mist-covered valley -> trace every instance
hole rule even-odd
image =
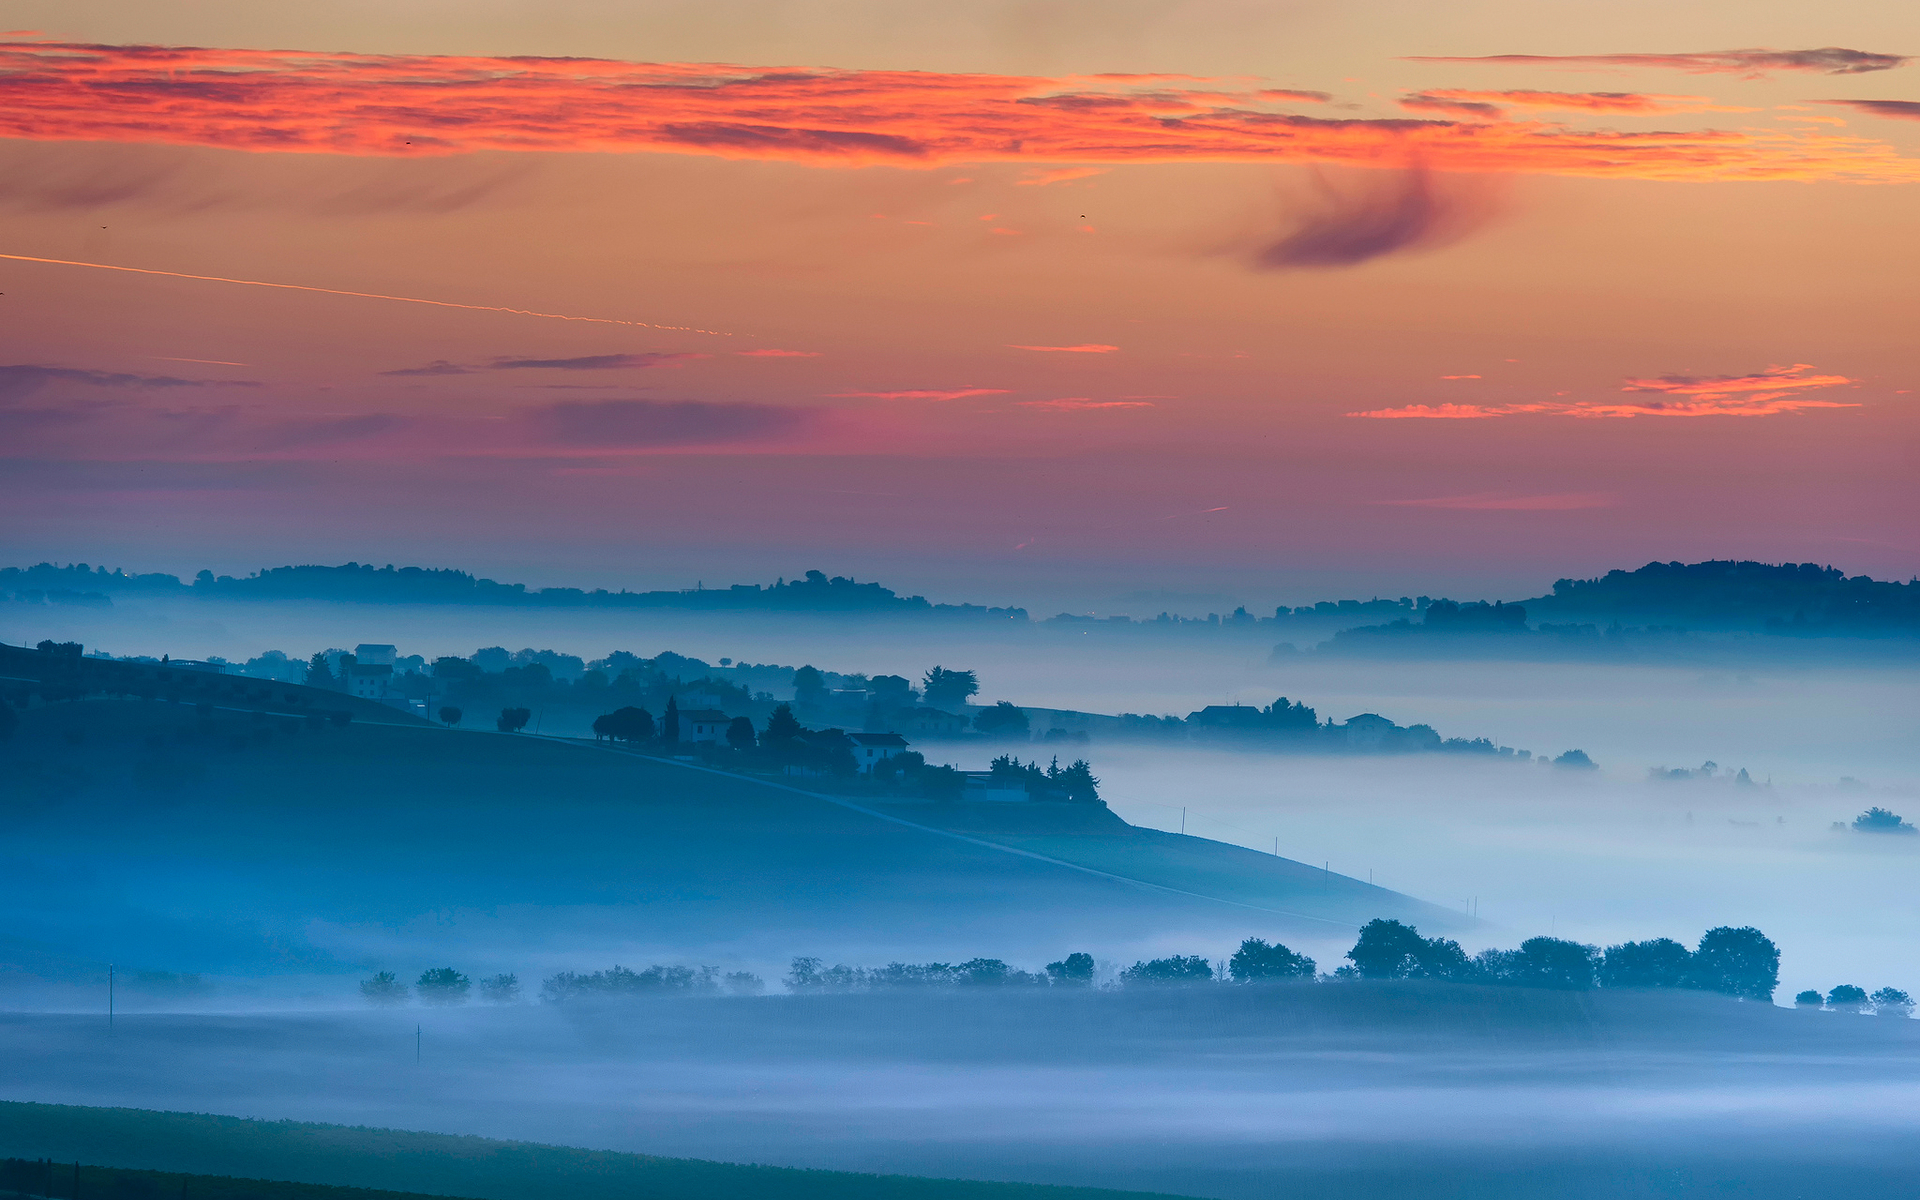
[[[1090,762],[1101,805],[945,803],[598,735],[595,715],[643,692],[565,688],[518,733],[498,732],[484,704],[443,728],[432,702],[288,716],[256,682],[215,673],[253,701],[150,692],[31,695],[1,753],[5,832],[0,1040],[17,1065],[0,1098],[391,1126],[726,1161],[1239,1196],[1665,1196],[1711,1187],[1784,1198],[1819,1180],[1877,1187],[1911,1169],[1920,1145],[1901,1105],[1912,1023],[1851,1015],[1845,989],[1920,991],[1913,870],[1920,838],[1853,827],[1869,807],[1920,816],[1920,766],[1909,734],[1920,674],[1901,660],[1509,661],[1276,653],[1270,632],[1218,625],[1155,631],[876,620],[817,614],[633,613],[198,600],[34,609],[35,633],[129,658],[245,659],[383,642],[424,663],[520,645],[592,663],[619,649],[734,686],[755,726],[790,702],[814,725],[861,718],[796,694],[792,668],[810,664],[851,686],[948,667],[978,676],[963,718],[1006,701],[1031,718],[1018,730],[913,735],[918,754],[984,777],[992,758]],[[1755,926],[1779,952],[1774,1006],[1684,988],[1587,990],[1477,982],[1335,980],[1361,926],[1396,920],[1480,963],[1536,937],[1603,947]],[[1263,713],[1285,696],[1329,723],[1308,741],[1114,719],[1113,714]],[[1312,958],[1322,981],[1248,987],[1227,962],[1252,937]],[[1446,752],[1390,752],[1335,735],[1366,712],[1452,740]],[[141,1162],[73,1134],[72,1157],[184,1171],[234,1171],[226,1151]],[[432,1190],[418,1178],[313,1167],[311,1181]],[[843,970],[853,994],[806,995],[796,958]],[[434,971],[475,984],[472,1004],[428,1004]],[[1085,954],[1090,987],[1068,995],[1053,969]],[[640,989],[626,999],[554,985],[581,976]],[[1194,964],[1206,982],[1156,981],[1146,963]],[[1831,1011],[1786,1011],[1788,996],[1838,989]],[[644,695],[719,691],[655,674]],[[482,1005],[480,986],[509,975],[515,1001]],[[465,1194],[518,1200],[475,1177]],[[969,987],[999,970],[1020,987]],[[675,978],[693,995],[646,995]],[[115,1023],[101,1031],[109,972]]]

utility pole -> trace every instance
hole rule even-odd
[[[115,964],[109,963],[109,1024],[111,1032],[114,1025],[115,1017]]]
[[[417,1023],[416,1028],[416,1063],[421,1062],[421,1028]]]
[[[1182,814],[1180,832],[1183,836],[1184,834],[1187,814],[1187,810],[1184,805],[1181,810]]]

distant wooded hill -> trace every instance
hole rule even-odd
[[[190,584],[165,573],[137,574],[80,564],[62,566],[44,563],[32,567],[0,569],[0,586],[17,594],[35,590],[54,602],[87,603],[89,598],[122,593],[154,596],[191,595],[244,600],[310,600],[405,604],[457,604],[730,610],[933,613],[1026,620],[1026,610],[963,604],[933,604],[920,596],[903,597],[879,584],[811,571],[794,580],[779,579],[773,585],[737,584],[725,588],[638,592],[555,588],[529,589],[523,584],[504,584],[459,570],[350,563],[337,566],[302,565],[266,568],[245,577],[217,576],[203,569]]]
[[[1148,620],[1063,613],[1042,623],[1110,628],[1150,626],[1275,627],[1316,633],[1367,625],[1451,632],[1524,631],[1562,621],[1815,636],[1879,636],[1920,634],[1920,582],[1881,581],[1818,564],[1715,560],[1700,563],[1658,562],[1593,578],[1557,580],[1548,596],[1496,605],[1425,597],[1329,601],[1276,609],[1270,618],[1240,608],[1230,614],[1183,617],[1164,613]],[[80,605],[110,605],[112,595],[201,596],[217,599],[835,613],[957,617],[1027,624],[1026,608],[929,602],[924,596],[903,596],[882,585],[814,570],[772,584],[639,592],[505,584],[454,569],[362,564],[282,566],[235,578],[202,570],[190,583],[168,573],[136,574],[84,564],[0,569],[0,592],[18,601]]]

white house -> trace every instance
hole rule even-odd
[[[727,714],[715,709],[682,710],[679,714],[679,740],[683,743],[696,743],[719,744],[725,741],[726,731],[732,720]]]
[[[884,732],[880,733],[853,733],[846,735],[851,743],[855,762],[861,773],[870,773],[878,763],[905,751],[908,746],[907,740],[897,733]]]

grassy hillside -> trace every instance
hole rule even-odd
[[[18,869],[0,873],[0,915],[11,933],[76,956],[176,971],[342,970],[365,965],[426,966],[395,947],[437,946],[472,969],[482,954],[512,970],[606,966],[611,956],[730,954],[765,963],[800,954],[1055,956],[1077,947],[1120,953],[1128,944],[1175,932],[1201,936],[1340,937],[1374,915],[1443,923],[1440,912],[1403,896],[1235,847],[1110,824],[1104,832],[969,828],[1013,819],[1001,806],[919,807],[893,820],[778,786],[570,743],[499,734],[389,725],[316,726],[152,702],[99,700],[33,708],[0,751],[0,813]]]
[[[1150,1193],[764,1167],[571,1148],[475,1137],[133,1109],[0,1102],[0,1154],[141,1169],[134,1180],[97,1167],[82,1167],[81,1197],[118,1200],[108,1189],[117,1182],[129,1200],[187,1195],[192,1200],[399,1200],[404,1194],[469,1197],[478,1200],[544,1200],[559,1194],[575,1200],[1109,1200],[1146,1196]],[[53,1195],[71,1197],[72,1166],[57,1174]]]

